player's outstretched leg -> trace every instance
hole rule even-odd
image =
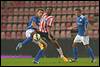
[[[92,49],[89,45],[85,45],[86,49],[87,47],[88,55],[92,58],[91,62],[93,63],[97,62],[96,61],[94,57],[94,54]]]
[[[59,44],[55,38],[51,35],[49,35],[49,38],[50,40],[53,44],[57,50],[60,56],[63,60],[64,62],[68,62],[68,58],[64,56],[63,52]]]
[[[68,58],[64,56],[63,52],[60,46],[59,48],[57,48],[58,53],[59,53],[61,58],[62,58],[64,62],[68,62]]]
[[[33,63],[38,64],[40,59],[44,54],[45,49],[47,48],[47,44],[42,40],[41,40],[38,45],[39,45],[40,49],[36,56],[35,55],[35,59],[31,62],[35,62]]]
[[[25,45],[32,41],[32,37],[30,37],[26,39],[22,42],[18,43],[17,47],[16,45],[16,50],[20,49],[22,46],[23,45]]]

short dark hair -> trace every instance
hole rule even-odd
[[[41,8],[40,8],[36,10],[36,12],[41,11],[45,11]]]
[[[77,8],[76,7],[75,11],[80,11],[81,13],[81,9]]]

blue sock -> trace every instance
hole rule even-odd
[[[42,56],[43,56],[44,52],[45,51],[40,49],[36,56],[35,55],[35,60],[37,63]]]
[[[73,48],[73,52],[74,58],[76,61],[78,57],[78,48]]]
[[[28,37],[30,38],[26,38],[22,43],[22,45],[25,45],[32,41],[32,37]]]
[[[88,48],[88,53],[91,58],[94,59],[94,54],[92,48]]]

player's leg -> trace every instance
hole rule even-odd
[[[95,60],[94,56],[95,58],[93,50],[89,45],[88,43],[86,46],[85,44],[85,48],[87,48],[88,54],[92,59],[91,62],[93,62],[93,63],[97,61]]]
[[[73,57],[74,57],[72,61],[75,62],[73,61],[77,61],[78,57],[78,50],[77,43],[73,43],[72,45],[73,51]]]
[[[26,31],[26,39],[23,41],[17,44],[19,45],[16,46],[16,50],[18,50],[19,47],[19,49],[23,46],[21,45],[26,45],[32,41],[32,34],[36,32],[32,29],[30,29]]]
[[[73,51],[73,55],[74,57],[72,61],[75,62],[73,61],[77,61],[78,57],[78,49],[77,44],[81,42],[80,40],[80,36],[78,35],[77,34],[72,45]]]
[[[44,55],[44,52],[47,47],[46,41],[45,43],[43,39],[40,39],[39,43],[38,44],[40,48],[36,56],[35,55],[34,63],[39,63],[39,59]]]
[[[68,58],[65,57],[61,48],[59,44],[55,38],[51,35],[48,37],[49,39],[53,44],[57,50],[61,58],[66,62],[68,62]]]
[[[27,38],[23,41],[19,43],[18,44],[16,48],[17,51],[19,47],[19,49],[23,46],[21,45],[25,45],[32,41],[32,37],[29,37]]]
[[[84,45],[86,49],[87,47],[88,55],[92,58],[91,62],[95,62],[94,53],[92,48],[90,47],[89,42],[89,36],[84,36],[82,40],[83,41],[83,45]]]

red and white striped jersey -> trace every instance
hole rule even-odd
[[[52,16],[47,16],[47,13],[44,13],[40,21],[39,30],[41,32],[47,33],[49,31],[48,28],[50,26],[52,26],[52,24],[54,21],[54,17]]]

